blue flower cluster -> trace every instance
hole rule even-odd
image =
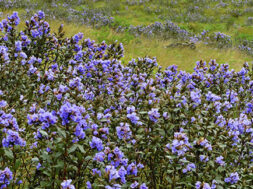
[[[13,178],[13,174],[9,168],[7,166],[4,170],[0,170],[0,188],[2,189],[7,188],[10,183],[11,182]]]

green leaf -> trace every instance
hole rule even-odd
[[[37,162],[40,160],[36,157],[31,159],[33,160],[31,161]]]
[[[72,152],[76,151],[76,150],[78,146],[79,145],[76,144],[72,145],[72,146],[68,151],[68,153],[72,153]]]
[[[65,138],[66,138],[66,132],[60,128],[57,128],[58,133]]]
[[[139,114],[147,114],[147,111],[140,111]]]
[[[135,94],[133,93],[129,93],[125,96],[128,97],[129,97]]]
[[[79,150],[83,153],[85,153],[85,151],[83,147],[83,146],[78,144],[78,146]]]
[[[40,133],[44,136],[48,136],[48,133],[47,132],[43,130],[39,130]]]
[[[64,166],[64,162],[63,161],[59,161],[56,163],[58,164],[52,167],[59,168],[63,168]]]
[[[13,152],[8,149],[9,150],[5,149],[4,152],[5,150],[5,154],[8,158],[13,159],[14,159],[14,157]]]
[[[15,163],[15,170],[16,170],[20,167],[21,163],[21,160],[19,159],[17,159]]]

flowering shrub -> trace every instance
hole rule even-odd
[[[22,32],[15,29],[20,21],[17,12],[0,22],[0,141],[0,188],[105,188],[111,189],[122,188],[224,188],[246,188],[252,185],[253,133],[252,125],[253,107],[252,97],[253,91],[253,78],[252,71],[246,63],[238,73],[225,64],[220,65],[213,61],[208,64],[202,61],[198,62],[192,73],[178,70],[176,66],[170,66],[164,70],[159,67],[155,58],[140,58],[131,61],[125,66],[121,62],[124,52],[123,45],[116,42],[108,46],[105,42],[97,44],[89,39],[83,40],[83,35],[79,33],[70,38],[64,37],[62,25],[57,33],[51,33],[49,24],[44,20],[45,14],[40,11],[27,21]]]

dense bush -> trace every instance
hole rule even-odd
[[[51,33],[49,25],[44,19],[44,13],[40,11],[26,22],[23,32],[16,29],[20,21],[16,12],[0,23],[0,141],[0,188],[135,188],[239,188],[252,188],[253,174],[252,154],[253,142],[252,118],[253,112],[253,78],[252,71],[246,63],[238,73],[225,64],[219,65],[213,60],[208,65],[202,61],[198,62],[192,73],[177,70],[177,66],[170,66],[163,71],[158,65],[155,58],[139,58],[123,65],[120,60],[123,56],[123,45],[116,43],[107,46],[104,42],[97,44],[89,39],[83,40],[81,32],[70,38],[65,38],[62,25],[57,33]]]

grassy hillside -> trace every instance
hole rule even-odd
[[[31,0],[29,4],[21,3],[17,3],[8,9],[3,7],[7,5],[2,5],[3,16],[17,10],[22,16],[30,15],[38,9],[47,9],[47,14],[51,24],[52,30],[56,31],[60,24],[64,23],[65,32],[67,36],[72,36],[79,31],[84,33],[85,37],[99,42],[104,40],[109,43],[117,40],[123,43],[126,53],[123,61],[127,61],[140,56],[144,56],[157,57],[159,64],[165,67],[174,64],[178,65],[180,69],[191,71],[196,61],[202,60],[209,61],[214,58],[220,63],[229,63],[233,69],[238,69],[245,62],[251,62],[253,57],[237,48],[239,43],[244,40],[252,40],[253,27],[250,18],[253,12],[252,4],[248,1],[247,3],[224,1],[224,4],[216,1],[208,1],[202,0],[197,3],[193,0],[189,1],[180,0],[176,1],[167,1],[163,0],[155,1],[144,1],[130,0],[126,1],[106,0],[90,1],[86,0],[76,1],[78,0],[66,1],[45,1]],[[167,20],[171,21],[192,34],[198,34],[207,29],[210,33],[221,32],[230,35],[234,45],[230,48],[219,48],[200,42],[196,43],[196,49],[192,49],[188,47],[166,47],[179,41],[184,43],[184,40],[179,40],[177,37],[166,39],[159,37],[147,37],[140,35],[137,36],[126,31],[122,32],[117,32],[115,27],[122,26],[145,26],[156,22],[157,21],[162,23]],[[73,16],[77,10],[81,12],[84,10],[90,10],[109,17],[113,17],[113,23],[107,26],[97,27],[91,24],[83,24],[80,18],[74,21]]]

